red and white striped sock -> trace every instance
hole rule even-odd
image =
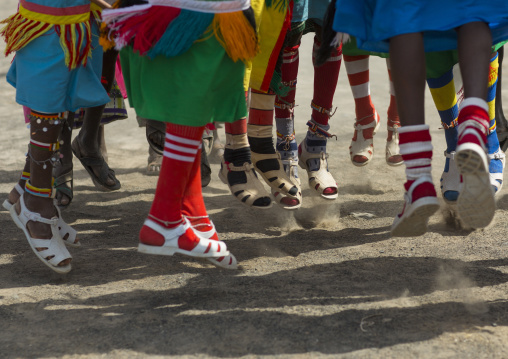
[[[372,122],[372,118],[368,116],[373,116],[375,112],[375,108],[370,95],[369,61],[370,56],[366,55],[352,56],[344,55],[345,66],[355,103],[355,112],[357,121],[364,121],[359,124],[364,125]],[[368,129],[372,132],[373,130]]]
[[[204,127],[195,127],[172,124],[168,123],[166,126],[166,134],[165,145],[160,173],[153,203],[147,220],[150,220],[165,228],[174,228],[183,223],[182,212],[182,206],[183,196],[190,181],[194,176],[194,163],[198,154]],[[160,234],[147,226],[143,226],[140,233],[140,238],[141,242],[151,245],[164,245],[164,238]],[[182,240],[188,242],[181,245],[191,249],[200,241],[189,229]]]
[[[488,112],[488,105],[486,101],[480,98],[475,98],[472,97],[464,99],[462,103],[458,118],[458,145],[465,143],[474,143],[480,146],[485,150],[486,148],[486,138],[489,128],[489,122],[490,120]]]
[[[405,163],[407,181],[404,185],[407,192],[415,180],[423,176],[429,176],[429,182],[421,183],[413,192],[413,202],[419,198],[429,196],[436,196],[435,188],[431,181],[431,169],[432,151],[433,149],[428,125],[422,125],[404,126],[399,129],[400,151]]]

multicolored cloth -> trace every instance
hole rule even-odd
[[[2,22],[7,25],[0,31],[7,44],[6,53],[17,52],[7,76],[7,81],[16,88],[16,102],[39,112],[52,113],[75,111],[81,108],[100,106],[108,102],[109,98],[100,81],[102,69],[102,50],[98,43],[98,26],[92,18],[97,15],[88,0],[21,0],[18,12]]]
[[[146,56],[141,56],[130,47],[124,48],[120,53],[123,73],[130,104],[139,116],[160,121],[189,126],[203,126],[213,121],[232,122],[245,117],[247,112],[243,82],[245,66],[242,62],[233,62],[219,42],[213,36],[203,41],[196,42],[191,48],[182,55],[170,58],[160,55],[152,59]]]
[[[500,42],[508,38],[508,0],[450,0],[446,1],[438,0],[415,1],[411,0],[337,0],[335,17],[333,27],[335,31],[352,35],[357,38],[359,48],[366,50],[378,52],[389,52],[389,39],[398,35],[410,33],[423,32],[426,52],[452,50],[457,48],[457,35],[455,28],[473,21],[482,21],[488,23],[491,28],[493,44]]]

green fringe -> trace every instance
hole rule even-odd
[[[269,8],[273,8],[279,11],[280,12],[285,12],[287,9],[289,5],[289,0],[265,0],[266,7]],[[295,0],[297,1],[299,0]]]
[[[274,71],[271,81],[270,86],[270,90],[271,90],[281,99],[286,96],[291,91],[291,87],[282,84],[282,76],[280,71]]]

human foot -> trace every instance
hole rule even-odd
[[[80,161],[91,177],[96,188],[102,191],[113,191],[121,188],[121,184],[115,176],[115,172],[106,163],[99,150],[88,152],[85,146],[80,142],[79,135],[72,142],[72,150],[74,154]]]

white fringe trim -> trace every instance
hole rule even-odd
[[[335,48],[339,47],[341,43],[344,44],[350,41],[350,35],[346,33],[344,33],[338,32],[330,44],[331,47],[335,47]]]

